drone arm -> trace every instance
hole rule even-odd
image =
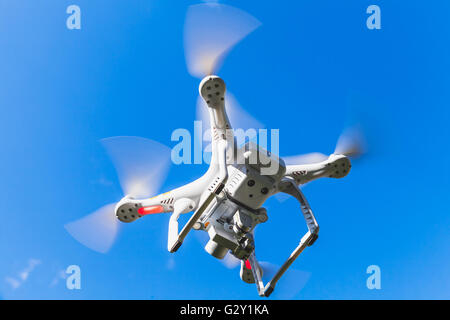
[[[280,268],[272,279],[266,284],[264,294],[267,298],[273,291],[276,284],[281,277],[307,246],[311,246],[318,237],[319,227],[312,211],[306,199],[295,182],[291,179],[284,179],[280,186],[280,191],[292,195],[300,202],[301,210],[307,223],[308,231],[302,238],[298,246],[294,250],[284,264]]]
[[[290,165],[286,166],[286,176],[290,176],[295,180],[297,184],[304,184],[319,178],[326,176],[327,171],[326,164],[322,163],[315,164],[295,165]]]
[[[349,172],[351,168],[351,164],[349,159],[344,155],[340,155],[332,154],[325,160],[321,162],[309,164],[294,165],[290,165],[286,166],[286,171],[285,175],[294,179],[297,184],[304,184],[322,177],[339,178],[346,176]]]

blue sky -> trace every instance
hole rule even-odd
[[[64,229],[64,224],[88,214],[100,206],[120,199],[122,195],[115,171],[99,140],[109,136],[132,135],[150,138],[171,146],[170,135],[177,128],[193,129],[198,80],[187,73],[183,49],[183,24],[187,7],[198,2],[167,0],[80,0],[62,1],[0,0],[0,106],[3,112],[0,121],[0,191],[2,202],[0,233],[0,298],[9,299],[257,299],[255,287],[241,282],[237,269],[228,269],[206,253],[194,235],[190,235],[175,256],[166,251],[168,215],[156,215],[125,226],[114,248],[105,256],[79,245]],[[301,290],[274,292],[273,298],[314,299],[449,299],[450,291],[449,177],[450,61],[449,1],[308,1],[276,2],[252,1],[221,1],[245,10],[263,22],[261,27],[231,51],[219,73],[242,106],[269,128],[279,128],[282,156],[317,151],[330,154],[342,129],[356,121],[362,123],[368,144],[368,155],[354,164],[351,174],[342,180],[322,179],[303,188],[321,227],[320,239],[295,262],[293,273],[309,277]],[[257,228],[257,253],[260,258],[280,265],[306,230],[295,201],[268,200],[269,222]],[[205,165],[173,166],[162,192],[195,179],[206,169]],[[67,290],[63,270],[73,264],[81,266],[82,290]],[[66,7],[73,4],[81,6],[82,30],[66,29]],[[381,6],[382,30],[366,29],[366,8],[372,4]],[[381,267],[381,291],[366,288],[366,267],[375,264]]]

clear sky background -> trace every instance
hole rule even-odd
[[[94,252],[76,242],[62,226],[122,197],[115,170],[98,140],[109,136],[134,135],[153,139],[173,147],[170,136],[177,127],[192,130],[199,81],[187,73],[183,49],[183,25],[187,7],[197,1],[163,0],[62,0],[58,1],[0,0],[0,196],[0,298],[15,299],[257,299],[256,288],[240,281],[238,269],[228,269],[206,253],[193,233],[174,256],[166,251],[168,215],[155,215],[125,226],[115,246],[107,255]],[[320,239],[295,262],[290,276],[304,277],[303,288],[280,290],[290,282],[282,279],[272,298],[315,299],[450,299],[450,232],[449,178],[450,34],[448,1],[260,1],[222,1],[240,8],[261,20],[262,26],[231,51],[219,73],[243,107],[269,128],[279,128],[282,156],[317,151],[330,154],[341,131],[351,123],[360,122],[366,133],[369,154],[355,164],[346,179],[322,179],[303,188],[321,227]],[[256,229],[258,258],[280,265],[307,229],[295,201],[270,199],[266,204],[270,220]],[[174,165],[161,191],[187,183],[203,173],[207,165]],[[67,290],[63,271],[72,264],[81,266],[82,290]],[[82,30],[66,29],[66,7],[72,4],[81,6]],[[372,4],[381,6],[382,30],[366,29],[366,8]],[[381,267],[381,290],[368,290],[366,284],[368,265]]]

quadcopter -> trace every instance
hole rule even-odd
[[[205,75],[199,86],[199,93],[203,102],[200,107],[207,109],[209,125],[211,132],[211,158],[208,170],[199,179],[180,187],[153,197],[135,197],[139,192],[128,191],[125,196],[117,204],[109,205],[108,210],[114,212],[114,218],[126,223],[131,223],[149,215],[163,213],[170,214],[168,230],[167,248],[172,254],[179,250],[189,233],[193,230],[205,232],[210,237],[205,247],[206,252],[218,259],[223,259],[228,253],[240,261],[240,278],[247,283],[254,283],[260,296],[269,297],[274,290],[277,283],[306,247],[313,245],[319,235],[319,226],[308,202],[299,186],[323,177],[336,178],[346,177],[352,167],[349,158],[357,153],[355,145],[344,148],[340,142],[334,153],[328,156],[317,154],[309,155],[309,161],[302,161],[298,158],[298,163],[288,164],[281,158],[252,141],[248,141],[241,146],[237,145],[232,123],[229,119],[227,111],[226,85],[223,79],[211,72],[223,57],[223,53],[258,26],[255,19],[232,7],[216,4],[202,4],[189,8],[186,24],[188,31],[184,41],[194,38],[198,40],[200,30],[206,30],[198,26],[199,22],[229,25],[230,20],[244,22],[245,28],[239,23],[239,35],[228,36],[222,32],[227,41],[207,46],[203,45],[212,41],[208,35],[195,46],[189,45],[187,56],[192,75]],[[290,195],[298,201],[299,211],[305,220],[308,230],[283,264],[268,283],[264,284],[262,278],[263,270],[255,255],[255,242],[254,231],[257,225],[268,222],[268,212],[263,206],[267,199],[279,193]],[[179,226],[180,215],[192,213],[189,219],[183,226]],[[74,229],[69,225],[67,229],[76,237]],[[151,176],[143,181],[153,180]],[[142,174],[134,176],[142,179]]]

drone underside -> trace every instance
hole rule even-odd
[[[145,197],[154,194],[165,167],[156,165],[159,159],[148,161],[143,155],[144,163],[126,165],[130,160],[125,151],[130,141],[136,149],[149,147],[159,151],[147,152],[151,159],[171,154],[166,147],[148,140],[113,138],[104,143],[116,161],[116,167],[120,168],[119,177],[126,196],[116,204],[107,205],[92,215],[67,225],[67,230],[81,242],[94,249],[105,252],[109,249],[117,232],[116,219],[128,223],[148,215],[170,212],[167,249],[172,253],[177,251],[190,231],[194,230],[207,232],[209,239],[204,249],[217,259],[222,259],[229,253],[241,261],[240,278],[247,283],[256,283],[259,296],[269,296],[280,278],[305,248],[313,244],[318,237],[319,227],[308,203],[299,186],[322,177],[339,178],[346,176],[352,168],[348,156],[358,153],[358,147],[348,139],[341,139],[334,153],[328,156],[316,153],[305,158],[295,158],[292,164],[252,142],[237,146],[235,134],[226,110],[226,84],[221,78],[212,74],[227,51],[239,41],[258,27],[259,21],[237,9],[228,6],[209,3],[190,7],[186,18],[185,45],[189,71],[194,75],[208,75],[200,82],[199,93],[204,102],[201,107],[208,111],[208,120],[211,131],[211,161],[207,172],[197,180],[173,190],[150,198]],[[266,200],[277,193],[283,193],[293,196],[299,203],[299,210],[305,219],[308,230],[285,262],[265,286],[262,280],[263,269],[256,260],[254,230],[257,225],[268,221],[267,210],[262,207]],[[92,245],[92,236],[88,240],[81,234],[91,227],[102,242],[101,246]],[[193,212],[188,222],[180,229],[178,223],[180,215]],[[103,225],[108,225],[107,230],[101,235]],[[114,220],[110,220],[112,207]],[[102,224],[96,224],[101,218]],[[234,33],[226,33],[232,29]]]
[[[284,160],[264,149],[252,142],[248,142],[238,148],[225,108],[225,82],[217,76],[207,76],[200,84],[200,93],[208,106],[212,135],[212,157],[209,169],[201,178],[189,184],[153,198],[140,200],[127,197],[118,203],[116,210],[117,217],[123,222],[131,222],[150,213],[173,212],[169,224],[168,249],[172,253],[178,250],[191,229],[206,231],[210,238],[205,247],[206,252],[219,259],[223,259],[228,252],[241,261],[241,279],[248,283],[256,283],[260,296],[269,296],[279,279],[306,246],[312,245],[318,236],[319,227],[306,199],[297,186],[321,177],[341,178],[350,172],[351,164],[344,154],[333,154],[322,161],[310,164],[286,165]],[[285,263],[265,287],[262,282],[262,271],[255,257],[255,241],[253,233],[256,226],[268,220],[267,210],[261,206],[268,198],[280,192],[289,194],[299,201],[300,210],[306,221],[308,231]],[[180,214],[195,211],[187,223],[179,233],[178,220]]]

